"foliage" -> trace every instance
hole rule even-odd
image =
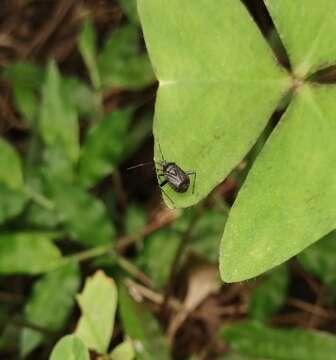
[[[335,63],[336,47],[332,40],[335,24],[331,18],[335,5],[334,0],[324,0],[318,4],[312,1],[302,6],[301,2],[267,0],[266,4],[288,53],[291,67],[290,75],[278,65],[269,47],[241,2],[232,0],[210,3],[172,0],[168,9],[164,5],[164,0],[139,0],[139,9],[147,45],[160,86],[158,92],[154,130],[156,141],[156,159],[160,159],[159,142],[166,159],[173,159],[185,169],[191,169],[197,172],[197,183],[195,193],[177,194],[172,191],[167,192],[177,206],[189,206],[199,201],[227,176],[253,145],[286,93],[291,92],[290,104],[283,117],[270,136],[256,160],[232,209],[222,240],[220,260],[221,279],[228,282],[241,281],[258,275],[290,258],[335,228],[334,203],[336,198],[335,175],[333,164],[335,150],[334,139],[335,129],[333,100],[336,90],[331,86],[316,86],[310,81],[313,73]],[[306,12],[305,5],[317,11]]]
[[[273,329],[257,322],[243,322],[234,326],[221,330],[221,336],[225,338],[232,348],[249,356],[258,357],[275,360],[306,360],[333,359],[336,346],[336,338],[326,333],[314,331],[298,329]]]
[[[268,0],[264,1],[275,25],[264,38],[241,1],[225,0],[218,2],[182,0],[138,0],[139,19],[135,0],[120,0],[113,15],[117,21],[107,29],[96,24],[100,14],[79,11],[72,21],[83,21],[77,40],[79,62],[74,76],[69,74],[72,62],[49,60],[42,67],[23,60],[7,64],[1,75],[11,88],[15,115],[20,118],[20,128],[5,133],[0,142],[0,358],[106,360],[198,358],[193,349],[204,357],[237,360],[331,359],[335,350],[335,336],[314,330],[275,328],[267,325],[297,304],[314,311],[307,324],[330,330],[336,291],[334,269],[334,205],[336,193],[334,167],[334,87],[316,83],[321,69],[335,64],[335,44],[331,37],[335,26],[332,14],[336,8],[333,0],[299,2]],[[159,82],[154,119],[155,161],[175,161],[182,169],[196,172],[195,192],[175,193],[167,185],[161,195],[173,199],[166,204],[180,209],[169,210],[160,205],[159,191],[148,189],[150,166],[124,173],[123,168],[147,161],[152,133],[153,100],[156,77]],[[318,293],[308,305],[291,297],[299,290],[292,283],[298,262],[313,288],[324,288],[328,297]],[[225,282],[240,281],[266,273],[255,281],[219,288],[216,271],[220,247],[220,274]],[[286,70],[277,61],[282,40],[291,65]],[[221,322],[233,323],[222,328],[217,344],[214,338]],[[294,267],[281,263],[299,253]],[[140,26],[140,19],[151,61],[145,51]],[[228,180],[205,198],[224,179]]]

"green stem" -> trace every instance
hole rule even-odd
[[[106,245],[104,245],[92,248],[69,256],[65,258],[65,261],[68,262],[70,261],[81,262],[100,256],[104,255],[110,252],[114,252],[114,246],[110,244]]]
[[[117,262],[120,267],[129,274],[140,281],[147,286],[151,287],[154,285],[153,284],[152,280],[141,271],[133,264],[125,258],[119,255],[117,255]]]
[[[25,193],[36,203],[42,207],[48,210],[54,210],[55,206],[54,203],[47,198],[43,195],[37,192],[31,188],[27,186],[25,188]]]

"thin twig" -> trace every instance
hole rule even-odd
[[[117,262],[119,266],[136,279],[140,281],[145,285],[151,287],[153,286],[153,282],[151,278],[150,278],[133,264],[133,263],[129,261],[125,258],[119,255],[117,257]]]
[[[125,283],[127,287],[133,290],[132,292],[136,292],[140,294],[140,296],[150,301],[155,304],[162,305],[164,301],[164,297],[163,294],[154,291],[142,285],[137,283],[131,279],[127,279],[126,278]],[[184,307],[177,299],[173,298],[169,300],[169,306],[173,309],[177,311],[183,311]]]
[[[327,311],[321,307],[316,306],[315,304],[311,304],[296,298],[289,298],[287,302],[291,305],[299,309],[316,316],[326,318],[330,318],[331,314]]]
[[[31,42],[29,47],[25,50],[23,56],[26,57],[30,56],[33,52],[40,49],[47,41],[52,34],[63,20],[70,10],[74,4],[75,0],[64,0],[58,3],[53,15],[49,21],[47,21],[45,25],[37,35]]]

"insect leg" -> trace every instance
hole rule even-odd
[[[165,190],[161,187],[161,190],[170,202],[171,203],[173,207],[175,207],[175,203],[173,201],[169,196]]]
[[[161,189],[161,190],[167,198],[171,203],[174,208],[175,206],[175,205],[171,198],[169,196],[163,188],[163,186],[165,186],[168,182],[169,181],[165,179],[165,180],[161,182],[160,176],[161,177],[165,177],[165,175],[163,174],[159,174],[157,175],[159,179],[159,185]]]
[[[159,185],[161,188],[167,184],[168,182],[168,180],[164,180],[164,181],[159,184]]]
[[[194,177],[193,185],[192,190],[192,194],[194,194],[195,187],[196,177],[196,172],[194,171],[190,172],[192,171],[190,171],[185,173],[189,176],[193,175]]]

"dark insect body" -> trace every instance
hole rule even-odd
[[[160,181],[162,176],[164,179],[160,184],[160,188],[167,184],[176,192],[181,193],[185,193],[189,188],[190,184],[190,180],[189,175],[195,175],[195,172],[186,172],[179,167],[176,163],[163,160],[159,164],[161,173],[158,174]],[[194,192],[194,187],[193,190]]]
[[[193,175],[194,177],[192,192],[193,194],[194,192],[196,177],[196,171],[185,171],[174,162],[167,162],[164,158],[159,141],[158,143],[159,149],[161,154],[162,160],[155,163],[159,165],[158,174],[159,184],[166,197],[169,199],[172,204],[174,204],[172,200],[168,195],[163,189],[164,186],[168,184],[175,192],[180,193],[185,193],[189,189],[190,185],[190,176]],[[161,183],[162,177],[164,179]]]
[[[158,143],[162,159],[161,161],[154,161],[155,165],[158,166],[157,170],[157,174],[159,182],[159,185],[165,195],[170,201],[173,205],[174,203],[168,195],[163,189],[164,186],[168,184],[175,192],[179,193],[183,193],[187,192],[190,186],[190,176],[194,176],[192,192],[193,194],[194,192],[196,177],[196,171],[185,171],[179,166],[174,162],[168,162],[164,159],[160,144]],[[147,163],[144,163],[133,166],[127,169],[132,169],[150,164],[151,162]]]

